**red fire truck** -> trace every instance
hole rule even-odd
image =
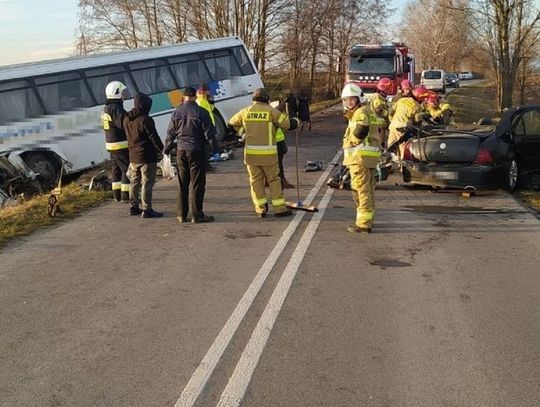
[[[391,78],[394,84],[394,88],[391,95],[397,94],[397,85],[404,79],[408,79],[414,85],[415,67],[415,60],[411,50],[402,43],[382,44],[370,44],[354,45],[350,52],[345,81],[347,83],[352,82],[358,85],[367,93],[374,92],[379,79],[384,78]]]

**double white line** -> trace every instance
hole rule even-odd
[[[315,213],[303,234],[258,323],[217,405],[221,407],[238,406],[241,402],[269,336],[300,265],[322,218],[334,189],[328,189],[319,205],[319,212]],[[194,405],[238,328],[240,324],[276,263],[278,259],[303,219],[305,212],[299,211],[288,226],[252,282],[184,389],[174,407],[190,407]],[[320,177],[304,202],[308,206],[316,196],[327,178],[332,167],[331,164]],[[341,157],[341,150],[334,158],[331,162],[335,162]]]

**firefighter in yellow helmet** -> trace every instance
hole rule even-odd
[[[396,102],[393,116],[389,126],[389,130],[388,147],[400,139],[403,134],[400,130],[401,128],[421,123],[423,115],[422,108],[420,104],[425,96],[427,95],[427,89],[421,86],[414,89],[412,92],[411,96],[403,96]],[[399,145],[400,157],[403,157],[403,145]]]
[[[356,224],[347,228],[348,232],[363,233],[371,233],[375,210],[375,203],[374,199],[375,187],[374,171],[381,155],[381,143],[378,120],[361,89],[356,84],[346,84],[342,91],[341,98],[346,111],[345,116],[348,120],[348,125],[343,139],[344,159],[343,164],[349,168],[351,177],[351,187],[353,191],[353,198],[356,204]]]
[[[252,198],[257,216],[263,218],[268,213],[268,204],[264,181],[266,177],[269,185],[272,205],[274,210],[274,216],[279,217],[291,216],[292,212],[287,209],[279,174],[278,155],[276,137],[277,129],[287,130],[298,126],[297,118],[290,121],[287,113],[283,113],[269,105],[269,95],[263,87],[253,91],[253,103],[236,114],[230,119],[229,124],[236,128],[243,128],[245,132],[245,138],[244,161],[248,170]]]

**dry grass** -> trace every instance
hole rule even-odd
[[[62,188],[62,193],[59,198],[59,205],[63,213],[58,215],[54,218],[49,216],[47,212],[47,204],[49,195],[41,195],[33,198],[18,206],[5,208],[0,211],[0,247],[11,239],[22,236],[28,235],[36,230],[45,226],[57,224],[67,218],[71,218],[75,215],[108,199],[113,195],[110,191],[85,191],[79,185],[72,184]]]
[[[341,100],[339,99],[333,99],[324,101],[314,103],[310,105],[310,113],[315,113],[322,110],[335,105],[341,102]]]
[[[448,95],[447,99],[452,106],[454,114],[454,120],[458,126],[474,124],[483,117],[497,118],[498,114],[496,106],[496,93],[495,86],[491,83],[483,83],[481,84],[472,86],[460,87]]]
[[[540,214],[540,191],[520,191],[514,194],[516,198],[524,203],[539,214]]]

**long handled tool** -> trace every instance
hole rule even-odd
[[[291,209],[300,210],[308,212],[318,212],[318,208],[312,205],[308,206],[304,206],[300,196],[300,188],[299,165],[299,157],[298,153],[299,145],[299,131],[297,126],[295,133],[295,139],[296,144],[295,153],[296,175],[297,202],[295,203],[287,202],[287,207]]]

